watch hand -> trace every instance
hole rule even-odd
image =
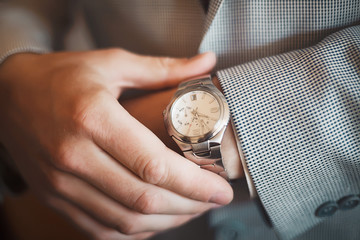
[[[205,123],[203,119],[199,120],[202,122],[203,126],[204,126],[209,130],[210,130],[209,126]]]
[[[191,122],[186,132],[187,137],[188,136],[191,128],[192,123]]]
[[[209,116],[201,113],[197,113],[199,117],[204,117],[214,121],[217,121],[217,119]]]
[[[190,130],[193,123],[195,119],[195,117],[192,117],[191,121],[187,130],[186,135],[189,135]]]
[[[204,125],[202,124],[200,124],[201,130],[201,134],[204,134]]]
[[[197,114],[198,116],[203,117],[209,118],[209,116],[204,114],[198,113]]]

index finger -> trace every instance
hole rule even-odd
[[[108,103],[104,109],[104,113],[113,113],[106,116],[106,121],[101,121],[97,123],[97,127],[100,131],[93,132],[92,136],[95,142],[105,151],[138,176],[144,181],[172,191],[188,198],[205,202],[211,202],[219,204],[227,204],[232,200],[233,194],[231,187],[224,179],[215,174],[199,168],[197,165],[181,156],[168,148],[148,129],[135,119],[120,106],[112,101],[108,101]],[[121,136],[125,141],[120,141]]]

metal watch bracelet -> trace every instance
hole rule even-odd
[[[223,164],[221,150],[221,141],[226,127],[212,138],[203,142],[190,144],[185,144],[177,139],[173,136],[174,141],[178,143],[183,152],[185,157],[199,165],[202,168],[213,172],[220,175],[227,180],[229,180],[228,175],[225,168]],[[207,76],[200,77],[181,83],[178,88],[178,91],[186,88],[192,86],[205,86],[215,91],[219,91],[218,90],[213,83],[210,75],[205,75]]]

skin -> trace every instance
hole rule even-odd
[[[110,49],[87,52],[68,52],[39,55],[33,54],[15,54],[0,66],[0,111],[2,116],[0,120],[0,140],[6,147],[29,186],[43,202],[54,208],[95,239],[144,239],[156,233],[179,225],[212,208],[228,204],[233,198],[232,189],[226,181],[217,175],[202,169],[167,147],[160,139],[164,137],[161,132],[157,136],[133,116],[142,118],[136,114],[136,104],[130,114],[117,100],[126,88],[147,89],[161,89],[175,86],[183,80],[207,73],[212,69],[216,61],[214,54],[208,53],[189,59],[160,58],[136,55],[121,49]],[[206,185],[196,184],[206,181]]]
[[[120,49],[110,49],[90,52],[57,53],[40,55],[32,54],[18,54],[11,57],[0,66],[0,109],[2,116],[0,123],[0,140],[5,146],[13,158],[14,162],[32,190],[46,203],[70,219],[94,239],[144,239],[155,233],[181,224],[211,208],[227,204],[232,200],[233,194],[231,187],[221,177],[200,168],[168,148],[148,129],[127,112],[117,101],[125,88],[159,89],[176,85],[183,80],[209,72],[215,64],[215,56],[210,53],[188,59],[157,58],[136,55]],[[208,188],[198,182],[207,182]]]

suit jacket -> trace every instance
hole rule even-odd
[[[239,196],[248,196],[245,182],[241,180],[233,185],[238,197],[230,206],[213,211],[193,222],[182,227],[157,236],[158,239],[275,239],[360,239],[360,157],[360,2],[356,0],[312,0],[295,1],[211,0],[207,9],[197,0],[155,0],[151,1],[131,0],[79,1],[96,48],[121,47],[137,53],[180,57],[191,56],[199,52],[213,51],[218,55],[217,73],[230,108],[232,120],[236,131],[250,190],[258,196],[258,201],[246,199]],[[0,61],[17,52],[45,52],[62,49],[61,39],[64,23],[69,23],[71,8],[62,1],[32,0],[38,4],[28,4],[18,0],[18,5],[0,4]]]

